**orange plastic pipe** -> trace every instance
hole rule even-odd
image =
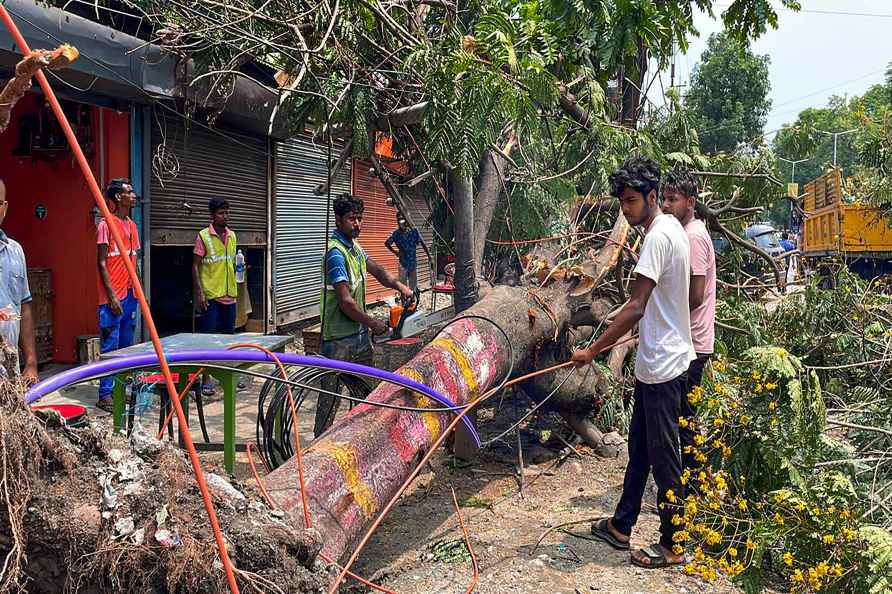
[[[86,158],[62,108],[44,73],[38,69],[35,75],[45,95],[51,106],[72,150],[98,208],[107,222],[114,241],[120,253],[128,253],[127,247],[122,238]],[[122,258],[131,282],[153,344],[167,388],[181,427],[186,427],[186,419],[172,378],[148,304],[134,265],[130,258]],[[183,437],[222,560],[231,592],[235,594],[239,592],[232,564],[227,552],[223,536],[194,444],[188,431],[183,431]],[[30,48],[4,5],[0,2],[0,18],[23,54],[30,54]]]

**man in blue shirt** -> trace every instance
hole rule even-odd
[[[31,303],[32,299],[28,282],[25,255],[20,244],[8,236],[0,228],[0,311],[0,341],[4,354],[2,358],[6,365],[0,367],[0,376],[17,375],[19,371],[19,353],[24,361],[23,378],[30,382],[37,382],[37,358],[34,325]],[[1,228],[8,209],[5,185],[0,179],[0,226]]]
[[[785,252],[790,252],[796,249],[795,243],[790,239],[790,235],[787,231],[782,234],[782,238],[779,242],[780,246],[784,249]]]
[[[420,242],[429,259],[430,257],[426,244],[422,243],[418,229],[410,228],[406,220],[401,214],[397,212],[397,219],[398,227],[385,242],[385,247],[399,258],[399,269],[400,281],[410,287],[414,293],[417,289],[417,261],[416,257],[417,247]]]
[[[373,364],[373,354],[370,334],[383,334],[387,328],[385,322],[371,316],[366,312],[365,297],[367,273],[373,275],[383,286],[399,291],[405,300],[411,298],[412,291],[366,254],[357,240],[360,234],[364,209],[363,201],[355,195],[341,195],[333,203],[336,228],[328,240],[325,257],[320,308],[322,320],[322,333],[321,354],[327,358],[369,365]],[[319,393],[315,416],[314,435],[318,436],[331,425],[339,406],[339,399],[331,394]],[[335,393],[338,389],[337,378],[329,376],[321,382],[324,390]]]

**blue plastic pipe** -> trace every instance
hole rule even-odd
[[[118,373],[130,369],[157,366],[158,358],[155,352],[111,358],[71,369],[58,374],[36,384],[26,393],[26,403],[31,404],[48,394],[70,385],[99,377]],[[288,353],[275,354],[283,364],[325,369],[367,376],[399,385],[410,390],[424,394],[446,407],[457,407],[451,400],[425,385],[403,376],[387,371],[354,363],[331,359]],[[268,355],[259,351],[243,349],[207,349],[175,351],[165,354],[170,364],[200,364],[204,362],[270,363],[276,362]],[[470,431],[479,448],[480,442],[479,437],[472,423],[467,417],[461,419]]]

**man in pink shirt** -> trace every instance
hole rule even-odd
[[[691,273],[689,299],[692,340],[697,358],[689,364],[687,394],[700,384],[704,367],[712,356],[714,349],[714,331],[716,288],[716,269],[714,248],[711,237],[703,221],[694,217],[698,191],[697,178],[688,171],[674,171],[666,174],[663,185],[663,211],[676,217],[684,228],[689,240]],[[680,427],[679,433],[682,450],[682,468],[693,470],[698,466],[694,458],[695,433],[690,427]],[[688,398],[684,397],[681,402],[681,416],[687,419],[695,417],[696,413]]]

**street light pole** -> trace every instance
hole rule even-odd
[[[797,164],[800,163],[811,160],[813,157],[806,158],[798,160],[791,160],[781,157],[777,157],[778,160],[792,164],[791,183],[795,183],[795,169]]]
[[[852,133],[858,131],[860,128],[853,129],[841,132],[830,132],[822,130],[816,129],[816,131],[822,133],[833,136],[833,166],[836,167],[837,165],[837,157],[838,137]]]

